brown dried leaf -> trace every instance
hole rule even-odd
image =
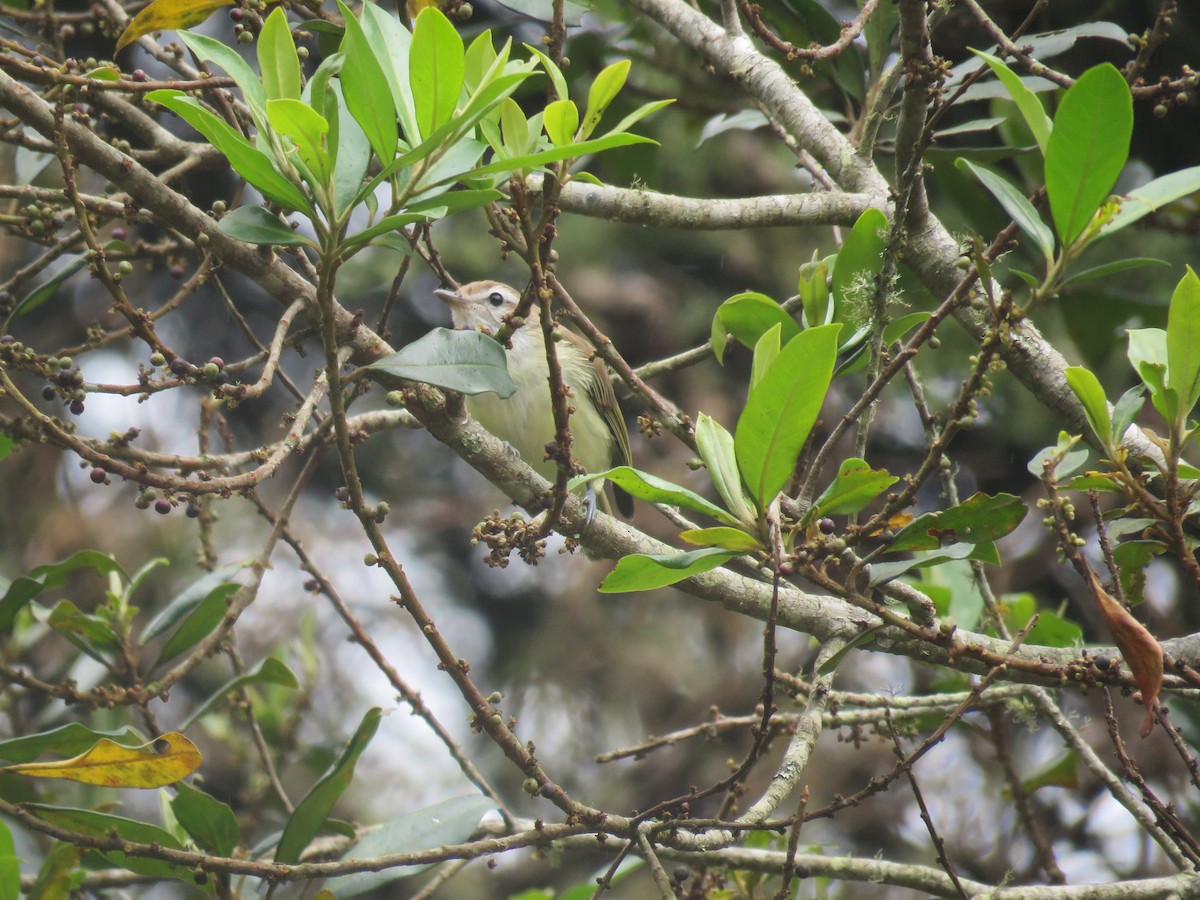
[[[1163,654],[1161,646],[1149,631],[1128,612],[1123,605],[1105,590],[1090,569],[1087,573],[1090,588],[1113,636],[1115,642],[1140,689],[1146,714],[1139,732],[1143,738],[1148,736],[1154,725],[1154,706],[1163,680]]]
[[[114,56],[130,43],[139,37],[156,31],[185,29],[201,23],[208,18],[211,13],[222,7],[232,5],[233,0],[155,0],[137,14],[127,25],[117,43]]]

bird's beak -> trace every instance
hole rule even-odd
[[[457,291],[442,289],[437,289],[432,292],[438,299],[445,303],[453,309],[462,307],[465,301]]]

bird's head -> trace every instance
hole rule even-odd
[[[505,324],[505,318],[516,310],[521,294],[509,285],[493,281],[477,281],[463,285],[457,290],[437,289],[433,294],[449,306],[455,328],[475,331],[482,326],[494,334]],[[536,314],[536,306],[532,312]]]

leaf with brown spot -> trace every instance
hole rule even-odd
[[[1146,712],[1139,734],[1144,738],[1148,736],[1154,725],[1154,706],[1162,683],[1163,673],[1163,654],[1161,646],[1149,631],[1126,610],[1123,605],[1106,591],[1092,572],[1087,570],[1087,575],[1089,586],[1113,636],[1115,642],[1139,687]]]
[[[233,0],[155,0],[137,14],[127,25],[117,43],[114,56],[130,43],[140,37],[157,31],[185,29],[201,23],[207,19],[212,12],[222,7],[232,5]]]
[[[180,781],[199,767],[203,758],[193,743],[181,733],[171,732],[141,746],[127,747],[103,738],[85,752],[75,757],[61,761],[26,763],[0,768],[0,772],[36,777],[65,779],[88,784],[116,787],[155,788]]]

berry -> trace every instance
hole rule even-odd
[[[155,502],[154,507],[155,511],[161,515],[165,515],[171,512],[172,508],[172,503],[164,498],[161,498]]]
[[[107,478],[107,474],[106,470],[100,467],[94,467],[90,473],[90,478],[93,483],[98,484],[102,484],[106,482]]]
[[[77,416],[82,414],[85,409],[85,405],[83,401],[75,400],[70,405],[69,410],[72,414]]]
[[[185,515],[189,518],[197,518],[200,516],[201,512],[200,506],[193,502],[188,504],[185,509]]]
[[[340,502],[348,502],[350,498],[350,493],[347,487],[341,485],[335,492],[335,498]]]
[[[42,395],[43,399],[48,401],[53,400],[56,396],[56,392],[54,387],[50,385],[47,385],[42,388]]]

